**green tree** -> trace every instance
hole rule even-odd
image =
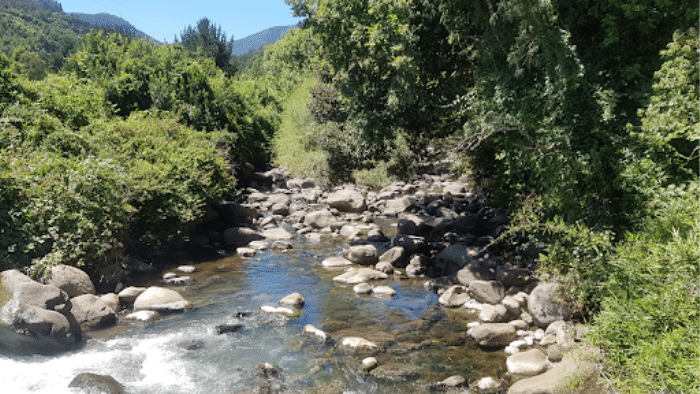
[[[45,78],[47,74],[47,66],[45,62],[38,53],[27,51],[24,47],[20,46],[13,51],[12,59],[14,63],[13,68],[16,73],[24,76],[30,80],[40,80]]]
[[[215,61],[217,67],[226,72],[229,76],[235,74],[236,70],[232,61],[233,41],[233,35],[229,39],[224,31],[223,32],[221,27],[212,22],[207,18],[201,18],[197,23],[195,27],[188,25],[181,33],[179,39],[176,36],[175,41],[181,43],[183,47],[195,52],[200,51],[205,56]]]

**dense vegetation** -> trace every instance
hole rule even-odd
[[[239,83],[220,70],[212,59],[178,45],[161,46],[132,37],[98,31],[82,36],[80,49],[66,57],[63,71],[33,82],[12,72],[16,62],[0,57],[0,108],[2,122],[0,130],[0,262],[3,268],[25,267],[33,274],[41,274],[45,266],[60,263],[79,265],[95,275],[144,250],[163,247],[186,238],[189,230],[204,216],[206,206],[218,202],[235,188],[234,172],[237,164],[266,162],[268,140],[277,121],[274,113],[267,108],[274,100],[251,84]]]
[[[333,183],[352,181],[377,187],[399,177],[410,177],[421,161],[448,158],[455,172],[470,174],[476,184],[490,187],[496,202],[511,210],[513,223],[492,245],[511,255],[513,264],[519,264],[518,252],[532,245],[547,247],[538,260],[540,277],[562,282],[579,318],[593,325],[589,339],[606,354],[603,374],[620,393],[699,393],[700,290],[698,278],[700,141],[698,3],[690,1],[620,0],[502,0],[498,1],[412,0],[287,0],[304,23],[258,53],[225,64],[217,61],[222,51],[208,51],[198,43],[188,49],[179,44],[160,46],[123,35],[93,32],[76,41],[81,30],[50,13],[28,16],[28,8],[1,8],[0,21],[27,33],[2,44],[7,56],[0,63],[0,263],[38,273],[49,263],[81,264],[96,273],[145,248],[160,247],[182,239],[204,214],[205,205],[218,201],[235,187],[234,170],[239,164],[274,161],[300,175],[314,175]],[[213,25],[211,37],[227,52],[230,41]],[[46,33],[61,25],[64,43],[51,44]]]

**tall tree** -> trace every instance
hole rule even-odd
[[[179,39],[176,36],[176,42],[181,43],[183,47],[193,51],[200,51],[207,57],[213,59],[218,67],[227,73],[229,76],[234,74],[236,70],[234,64],[232,63],[233,37],[227,38],[227,34],[217,25],[205,17],[198,20],[196,27],[189,25],[181,32]]]

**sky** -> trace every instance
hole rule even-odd
[[[292,16],[290,7],[282,0],[133,0],[58,0],[66,13],[74,12],[89,13],[108,13],[121,17],[143,32],[160,41],[172,42],[175,35],[179,35],[187,25],[195,25],[200,18],[206,17],[223,29],[229,39],[233,34],[234,39],[240,39],[271,27],[288,25],[298,23],[299,19]]]

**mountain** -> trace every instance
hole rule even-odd
[[[90,14],[73,12],[69,14],[81,21],[95,27],[104,28],[108,28],[120,30],[133,34],[139,38],[159,43],[161,43],[145,33],[137,29],[129,22],[119,17],[106,13]]]
[[[268,44],[273,43],[280,39],[288,30],[297,27],[297,25],[288,25],[286,26],[282,26],[272,27],[246,37],[238,40],[234,40],[233,47],[233,56],[239,56],[260,48]]]

